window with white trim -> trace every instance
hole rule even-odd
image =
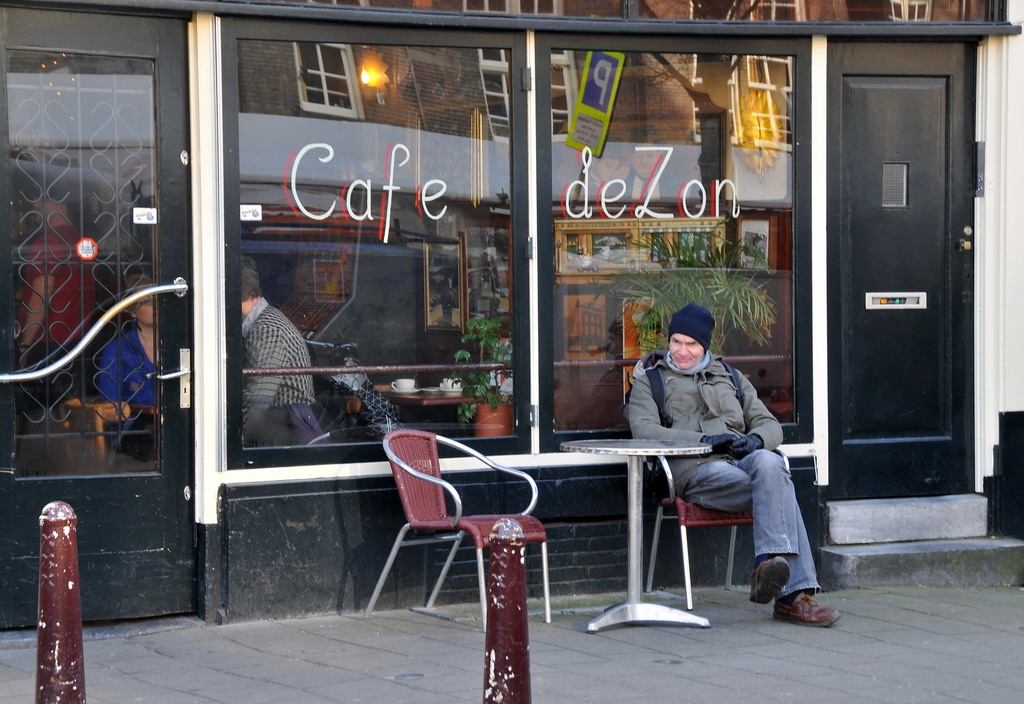
[[[354,59],[351,46],[346,44],[295,43],[294,47],[297,81],[301,109],[307,112],[336,116],[340,118],[361,119],[363,114],[358,88]]]

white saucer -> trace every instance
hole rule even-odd
[[[399,390],[392,387],[391,390],[395,393],[405,395],[410,395],[419,393],[420,389],[416,387],[408,390]]]

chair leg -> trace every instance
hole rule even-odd
[[[366,618],[371,614],[399,550],[404,537],[409,530],[410,526],[406,523],[400,531],[395,541],[369,601],[362,617]]]
[[[465,533],[464,531],[459,531],[453,539],[453,543],[446,560],[429,598],[426,604],[426,608],[432,608],[438,594],[443,581],[446,576],[453,561],[457,551],[460,546]]]
[[[547,546],[546,541],[540,543],[542,562],[543,582],[545,613],[545,623],[551,623],[550,590],[549,579]]]
[[[486,631],[487,621],[487,588],[484,569],[483,552],[481,548],[476,548],[478,580],[483,630]]]
[[[690,573],[690,567],[688,553],[688,547],[687,530],[685,526],[680,526],[681,546],[685,588],[687,605],[687,610],[693,610],[692,591]]]
[[[655,518],[650,556],[648,573],[646,583],[645,592],[652,592],[654,570],[655,568],[658,543],[660,536],[660,530],[664,512],[662,507],[659,503]]]
[[[735,546],[737,530],[737,526],[733,525],[730,531],[730,541],[726,577],[725,590],[731,590],[732,584],[735,550]]]

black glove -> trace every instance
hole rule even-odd
[[[737,435],[729,433],[725,433],[707,436],[703,436],[700,441],[703,444],[711,445],[713,452],[719,454],[727,452],[732,443],[741,439]]]
[[[734,439],[728,446],[728,454],[740,460],[755,451],[763,448],[763,441],[759,435],[752,434]]]

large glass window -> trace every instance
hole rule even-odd
[[[691,0],[683,2],[676,0],[644,0],[640,5],[640,16],[644,18],[665,19],[825,22],[977,22],[986,20],[990,4],[982,0],[963,0],[959,2],[939,0],[841,0],[826,3],[809,0]]]
[[[511,103],[508,49],[245,40],[238,42],[240,213],[243,360],[243,442],[248,447],[376,441],[392,427],[421,427],[456,436],[512,435],[512,355]]]
[[[789,22],[888,22],[899,23],[932,22],[947,23],[988,21],[995,8],[988,0],[833,0],[826,2],[802,0],[639,0],[635,10],[625,0],[285,0],[297,3],[370,8],[437,12],[604,18],[624,17],[633,12],[640,19],[708,21]]]
[[[761,397],[782,422],[794,421],[792,293],[793,247],[793,58],[788,56],[553,50],[552,67],[563,65],[568,55],[579,83],[570,90],[554,80],[553,95],[573,95],[571,120],[552,116],[552,201],[554,245],[554,429],[564,431],[626,428],[621,409],[635,361],[651,349],[665,349],[668,317],[685,304],[696,301],[713,311],[717,320],[712,352],[723,354],[752,381]]]
[[[381,9],[414,10],[438,12],[549,16],[602,17],[620,17],[622,12],[622,0],[285,0],[294,3],[329,5],[344,7],[357,7]],[[271,0],[256,0],[264,3]]]

